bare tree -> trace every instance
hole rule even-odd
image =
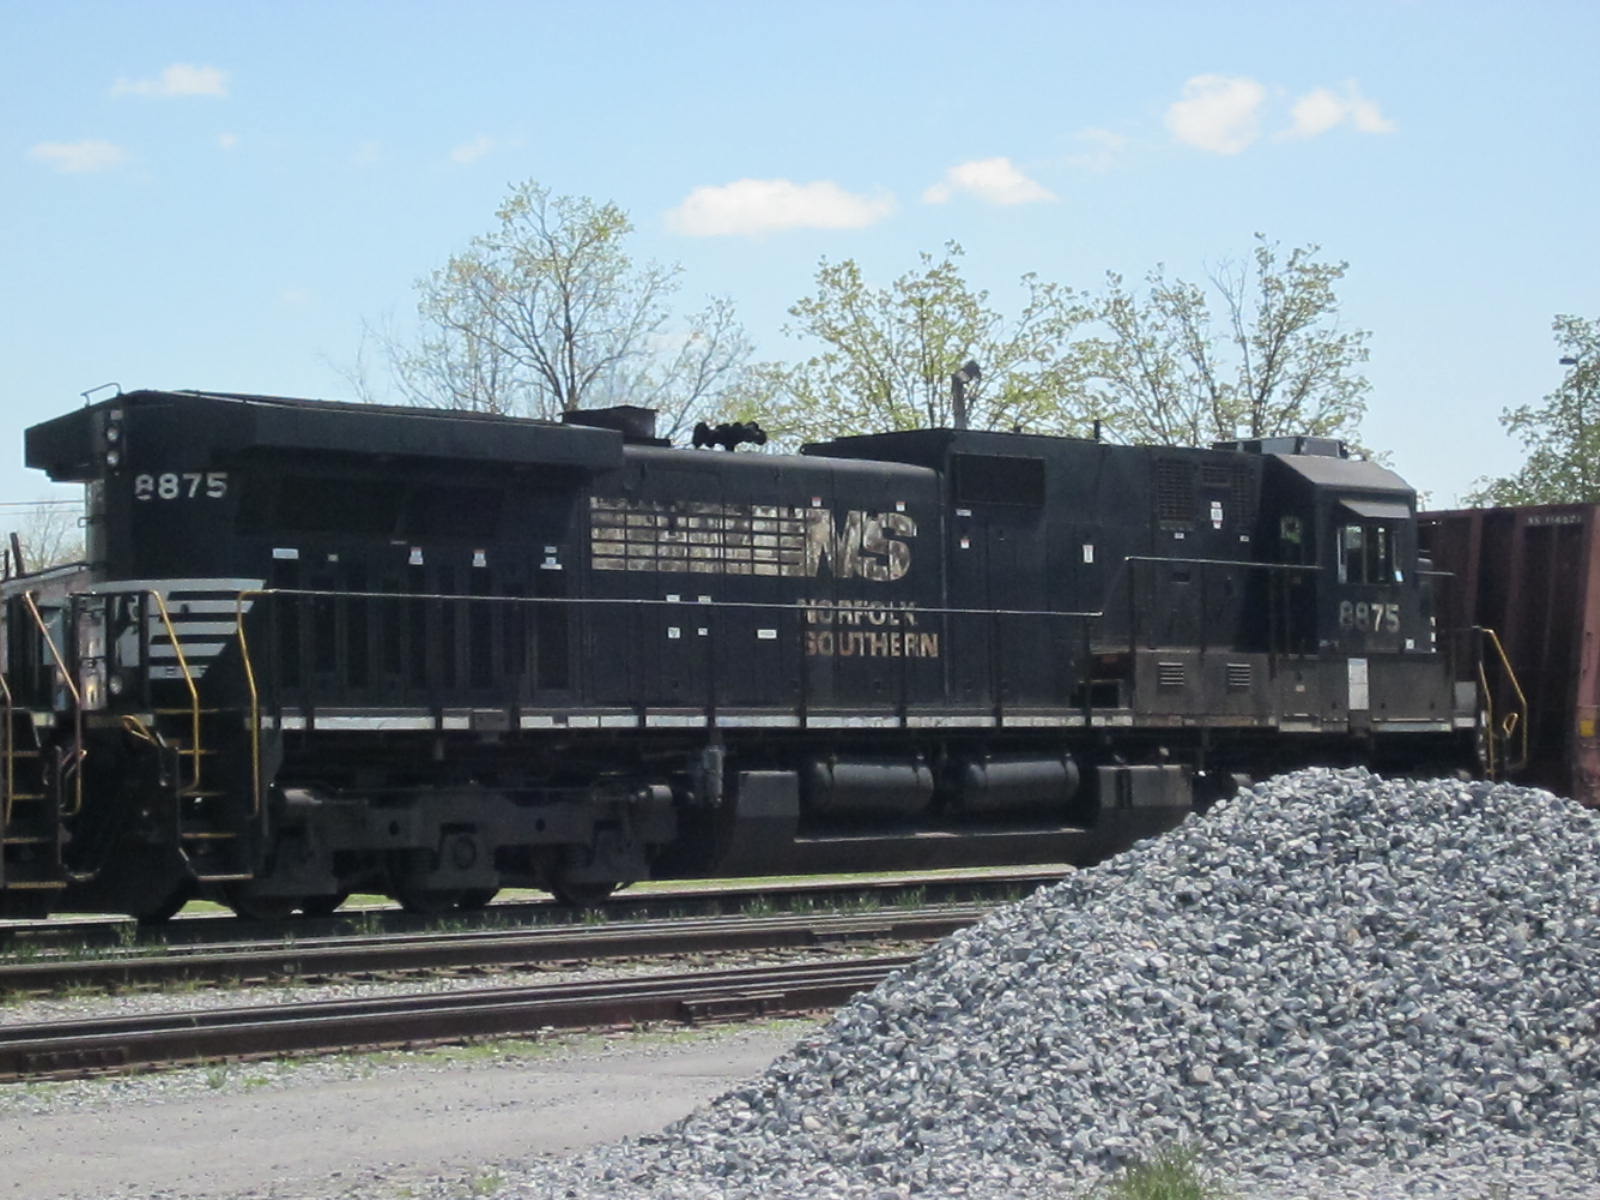
[[[1110,335],[1096,342],[1097,393],[1102,409],[1115,412],[1117,432],[1130,441],[1203,445],[1210,441],[1294,433],[1357,438],[1370,385],[1358,368],[1368,359],[1368,332],[1340,328],[1336,286],[1348,264],[1322,262],[1316,245],[1295,248],[1282,257],[1278,246],[1259,234],[1251,264],[1226,263],[1209,275],[1210,289],[1167,277],[1159,265],[1145,277],[1149,292],[1142,298],[1127,290],[1122,277],[1112,272],[1098,314]],[[1219,302],[1220,318],[1212,312],[1211,296]]]
[[[22,551],[22,566],[29,573],[83,560],[85,556],[81,505],[69,502],[41,501],[32,504],[11,508],[11,522]],[[18,564],[12,562],[11,572],[16,572]]]
[[[408,345],[387,334],[380,338],[402,394],[412,402],[482,411],[552,417],[577,408],[627,403],[656,407],[666,415],[669,435],[718,403],[723,391],[736,384],[751,349],[727,299],[712,299],[703,311],[679,319],[671,306],[679,287],[680,267],[634,263],[623,247],[634,226],[621,208],[580,197],[555,195],[531,180],[513,187],[496,214],[498,225],[416,284],[421,335]]]

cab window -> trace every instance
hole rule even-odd
[[[1339,530],[1338,582],[1342,584],[1385,584],[1397,581],[1395,532],[1388,524],[1369,522],[1344,524]]]

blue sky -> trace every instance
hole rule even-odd
[[[1257,230],[1288,247],[1312,242],[1351,267],[1341,289],[1345,324],[1372,331],[1372,397],[1363,437],[1438,505],[1521,458],[1496,421],[1504,406],[1539,400],[1562,375],[1548,327],[1557,312],[1600,318],[1597,242],[1600,4],[1400,1],[1247,3],[679,3],[123,2],[0,0],[0,346],[6,369],[0,500],[48,495],[42,476],[21,469],[21,429],[80,403],[78,392],[105,382],[341,398],[364,323],[410,312],[412,283],[489,226],[509,183],[526,179],[622,205],[636,221],[635,255],[682,265],[686,307],[712,294],[731,296],[762,358],[798,357],[804,347],[780,334],[787,306],[808,292],[818,259],[852,257],[883,283],[952,239],[965,245],[967,275],[1006,306],[1023,271],[1079,288],[1097,288],[1108,269],[1136,278],[1157,262],[1188,279],[1249,252]]]

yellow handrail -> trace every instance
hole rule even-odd
[[[86,752],[83,747],[83,712],[81,692],[58,647],[36,602],[33,592],[24,591],[22,598],[47,646],[65,685],[73,699],[74,715],[75,751],[80,761]],[[75,816],[82,810],[83,798],[82,770],[74,764],[74,795],[72,809],[61,812],[62,818]]]
[[[1502,670],[1516,697],[1517,707],[1506,713],[1499,723],[1499,732],[1509,743],[1515,735],[1518,746],[1518,755],[1515,760],[1506,763],[1504,769],[1508,772],[1520,770],[1526,766],[1529,760],[1528,737],[1528,701],[1502,642],[1495,630],[1484,626],[1472,627],[1485,637],[1496,653]],[[1492,695],[1480,653],[1478,668],[1479,679],[1485,700],[1485,712],[1490,734],[1487,749],[1488,767],[1492,778],[1495,770],[1494,756],[1495,726]]]
[[[160,618],[175,652],[177,660],[191,698],[193,775],[192,782],[186,789],[180,787],[180,795],[186,793],[192,795],[198,792],[201,786],[202,762],[201,713],[197,686],[163,597],[160,592],[152,590],[147,593],[154,598]]]
[[[261,776],[259,692],[250,652],[244,621],[245,608],[244,603],[246,597],[258,597],[265,594],[259,590],[240,592],[236,599],[236,629],[250,697],[250,722],[252,802],[252,818],[259,817],[261,810]]]

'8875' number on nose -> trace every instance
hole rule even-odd
[[[211,472],[185,472],[141,473],[134,477],[134,497],[136,501],[200,499],[221,499],[227,495],[228,477],[225,471]]]

